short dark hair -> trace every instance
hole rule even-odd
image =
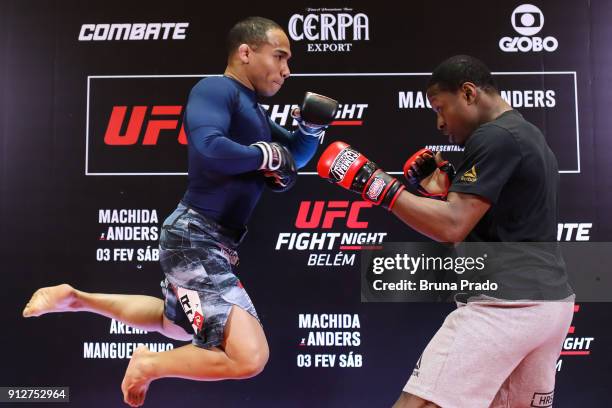
[[[447,59],[436,68],[428,82],[427,89],[435,85],[442,91],[446,91],[454,93],[466,82],[471,82],[486,91],[493,91],[498,92],[498,88],[496,83],[493,78],[489,69],[483,62],[474,57],[466,55],[457,55]]]
[[[228,55],[232,54],[241,44],[245,43],[254,48],[268,41],[267,32],[272,29],[278,29],[283,30],[279,24],[269,19],[256,16],[252,16],[240,21],[234,25],[228,33],[227,42],[227,47]]]

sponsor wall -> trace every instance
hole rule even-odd
[[[157,244],[161,223],[176,205],[186,186],[186,140],[181,119],[189,89],[203,77],[222,74],[225,64],[224,35],[234,22],[249,15],[264,15],[284,26],[292,42],[291,77],[275,97],[260,101],[275,121],[289,129],[296,127],[288,113],[307,89],[336,98],[342,105],[320,148],[337,139],[350,143],[393,174],[399,174],[406,158],[425,145],[457,163],[463,153],[438,133],[424,93],[429,72],[446,57],[463,52],[483,59],[494,72],[504,98],[543,131],[559,162],[561,186],[558,241],[611,241],[612,227],[608,214],[612,202],[609,159],[611,118],[608,112],[612,62],[610,21],[612,6],[605,1],[475,2],[423,2],[399,3],[342,2],[233,5],[189,2],[58,2],[4,1],[0,3],[0,70],[2,101],[0,211],[4,284],[1,386],[69,386],[72,405],[100,407],[121,406],[120,383],[131,352],[141,342],[160,352],[182,344],[89,314],[68,314],[25,320],[19,314],[34,288],[66,281],[86,291],[161,295]],[[285,194],[264,193],[241,249],[238,273],[261,316],[271,349],[271,359],[265,371],[253,380],[234,382],[200,383],[170,379],[153,382],[146,406],[202,403],[223,406],[389,406],[398,397],[422,350],[454,305],[430,303],[360,303],[360,251],[390,242],[426,240],[380,208],[374,208],[315,176],[315,160],[303,168],[296,188]],[[609,303],[578,303],[558,367],[555,406],[601,405],[606,399],[607,376],[612,359],[612,332],[607,324]]]

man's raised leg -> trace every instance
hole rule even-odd
[[[221,348],[204,349],[193,345],[188,345],[168,351],[156,353],[151,352],[145,347],[138,348],[134,353],[127,369],[122,384],[125,402],[133,406],[139,406],[143,404],[149,384],[156,379],[167,377],[174,377],[205,381],[212,381],[226,379],[242,379],[252,377],[261,372],[268,360],[269,352],[267,341],[260,323],[250,314],[237,306],[233,306],[224,330],[224,342]]]
[[[164,301],[156,297],[141,295],[107,294],[91,293],[80,291],[67,284],[63,284],[55,286],[42,288],[35,292],[23,310],[23,317],[29,317],[40,316],[47,313],[87,311],[115,319],[135,328],[148,331],[156,331],[176,340],[189,340],[192,336],[179,327],[167,320],[163,314]]]

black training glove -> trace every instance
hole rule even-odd
[[[259,169],[264,175],[266,184],[273,192],[283,192],[289,190],[296,183],[298,175],[295,162],[289,150],[284,145],[274,142],[266,142],[260,141],[251,145],[260,148],[263,154],[263,162]]]

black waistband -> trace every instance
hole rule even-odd
[[[209,231],[209,233],[226,245],[235,248],[240,244],[246,235],[247,231],[246,227],[240,230],[227,227],[222,225],[215,220],[198,212],[197,209],[190,206],[183,201],[178,204],[183,206],[187,209],[200,220]]]

